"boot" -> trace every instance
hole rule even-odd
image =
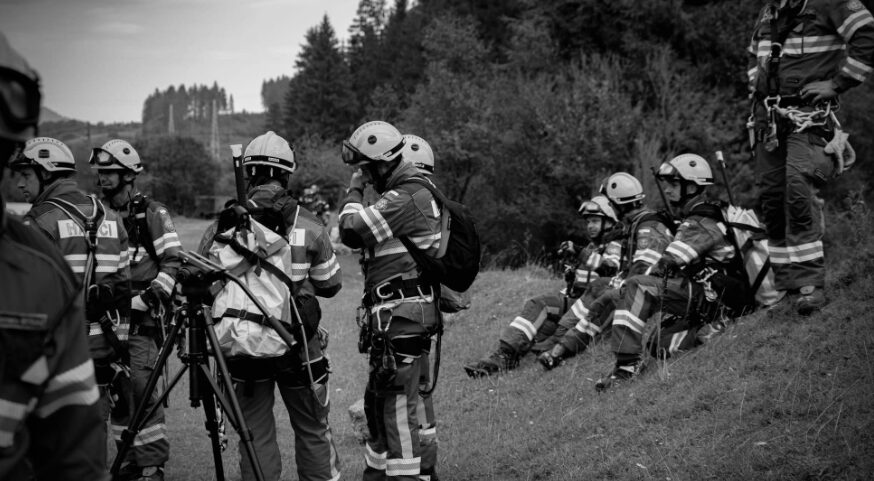
[[[640,372],[641,363],[639,356],[630,356],[625,359],[618,358],[614,369],[610,375],[597,381],[595,387],[597,392],[603,392],[630,381],[635,376]]]
[[[566,348],[561,344],[557,344],[549,351],[545,351],[538,356],[538,360],[547,371],[559,366],[563,362],[566,352]]]
[[[799,315],[806,316],[810,315],[814,312],[819,310],[826,305],[826,301],[822,287],[809,286],[805,286],[800,288],[798,299],[796,301],[796,310]]]
[[[514,369],[518,364],[518,357],[513,353],[506,349],[501,348],[488,356],[475,362],[469,363],[463,367],[468,376],[472,378],[477,378],[497,374]]]

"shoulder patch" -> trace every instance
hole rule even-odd
[[[375,209],[380,211],[385,209],[386,208],[388,204],[388,200],[384,198],[380,198],[376,203],[374,206]]]
[[[847,7],[849,11],[855,12],[861,10],[865,8],[863,4],[858,0],[851,0],[847,3]]]
[[[162,226],[164,232],[175,232],[175,227],[173,223],[169,213],[166,209],[162,207],[157,211],[160,215],[162,219]]]

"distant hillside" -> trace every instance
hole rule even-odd
[[[40,114],[40,125],[49,122],[53,122],[58,121],[67,120],[67,118],[59,114],[53,110],[47,107],[42,106]]]

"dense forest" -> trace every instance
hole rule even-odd
[[[750,107],[746,87],[747,45],[762,2],[653,0],[649,2],[582,0],[423,0],[411,5],[409,1],[361,0],[345,46],[340,44],[328,17],[308,31],[280,111],[268,116],[268,127],[288,137],[298,148],[305,176],[345,182],[348,172],[337,160],[338,144],[363,120],[384,119],[431,142],[436,154],[437,181],[449,195],[473,207],[490,251],[505,265],[521,262],[568,236],[579,235],[574,217],[579,200],[591,196],[603,178],[613,170],[629,170],[645,181],[653,204],[659,204],[649,168],[675,154],[691,151],[712,159],[716,150],[725,151],[734,197],[749,208],[755,205],[754,175],[745,126]],[[874,87],[870,81],[844,95],[841,118],[861,159],[852,174],[833,182],[823,194],[836,206],[850,193],[859,192],[872,180],[874,139],[865,133],[874,130]]]
[[[141,143],[157,149],[151,138],[168,134],[172,104],[174,135],[196,138],[195,144],[181,142],[170,150],[201,144],[200,151],[210,152],[212,104],[219,110],[222,154],[228,142],[244,142],[270,128],[284,136],[295,146],[300,168],[293,180],[293,190],[316,183],[329,188],[335,204],[351,172],[339,159],[340,142],[363,121],[381,119],[428,140],[436,153],[436,181],[449,196],[472,206],[491,259],[505,266],[523,263],[566,238],[583,234],[574,214],[581,200],[592,196],[603,178],[613,171],[628,170],[643,180],[653,206],[660,203],[649,168],[678,153],[695,152],[712,159],[715,150],[725,151],[734,198],[747,207],[755,207],[754,173],[745,125],[750,109],[746,86],[747,50],[751,31],[764,0],[745,2],[725,0],[611,0],[417,0],[361,0],[347,39],[342,44],[328,16],[307,31],[298,58],[288,60],[289,75],[263,81],[261,89],[265,115],[233,114],[233,100],[221,86],[178,86],[155,92],[144,102]],[[852,173],[832,182],[823,192],[833,213],[844,207],[846,198],[870,195],[864,189],[874,178],[874,81],[844,93],[840,117],[860,158]],[[190,195],[230,195],[230,163],[222,162],[216,174],[197,178],[219,180],[190,189]],[[156,167],[149,170],[153,179],[169,174]],[[190,205],[181,203],[179,211],[191,213]]]

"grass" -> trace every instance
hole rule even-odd
[[[530,295],[560,289],[562,283],[538,269],[483,272],[473,288],[473,308],[452,318],[444,338],[442,368],[435,396],[440,444],[438,468],[442,480],[508,480],[639,479],[643,480],[756,479],[854,480],[874,478],[874,335],[872,328],[874,249],[869,241],[871,223],[861,228],[839,227],[844,246],[830,246],[829,306],[809,318],[760,312],[740,320],[708,344],[615,391],[597,395],[593,381],[610,370],[613,358],[603,343],[546,374],[529,354],[517,370],[501,377],[469,380],[460,366],[494,348],[499,333]],[[324,324],[330,331],[332,425],[346,480],[360,478],[363,449],[357,442],[345,409],[362,396],[366,373],[366,359],[357,352],[354,312],[361,290],[361,277],[355,256],[341,256],[345,287],[336,298],[322,302]],[[176,387],[167,416],[172,453],[167,469],[168,480],[212,479],[212,463],[201,410],[188,407],[186,386]],[[283,408],[276,407],[285,479],[295,479],[292,434]],[[182,220],[176,225],[186,247],[193,248],[206,223]],[[229,479],[238,479],[235,434],[231,434],[231,445],[224,457]]]

